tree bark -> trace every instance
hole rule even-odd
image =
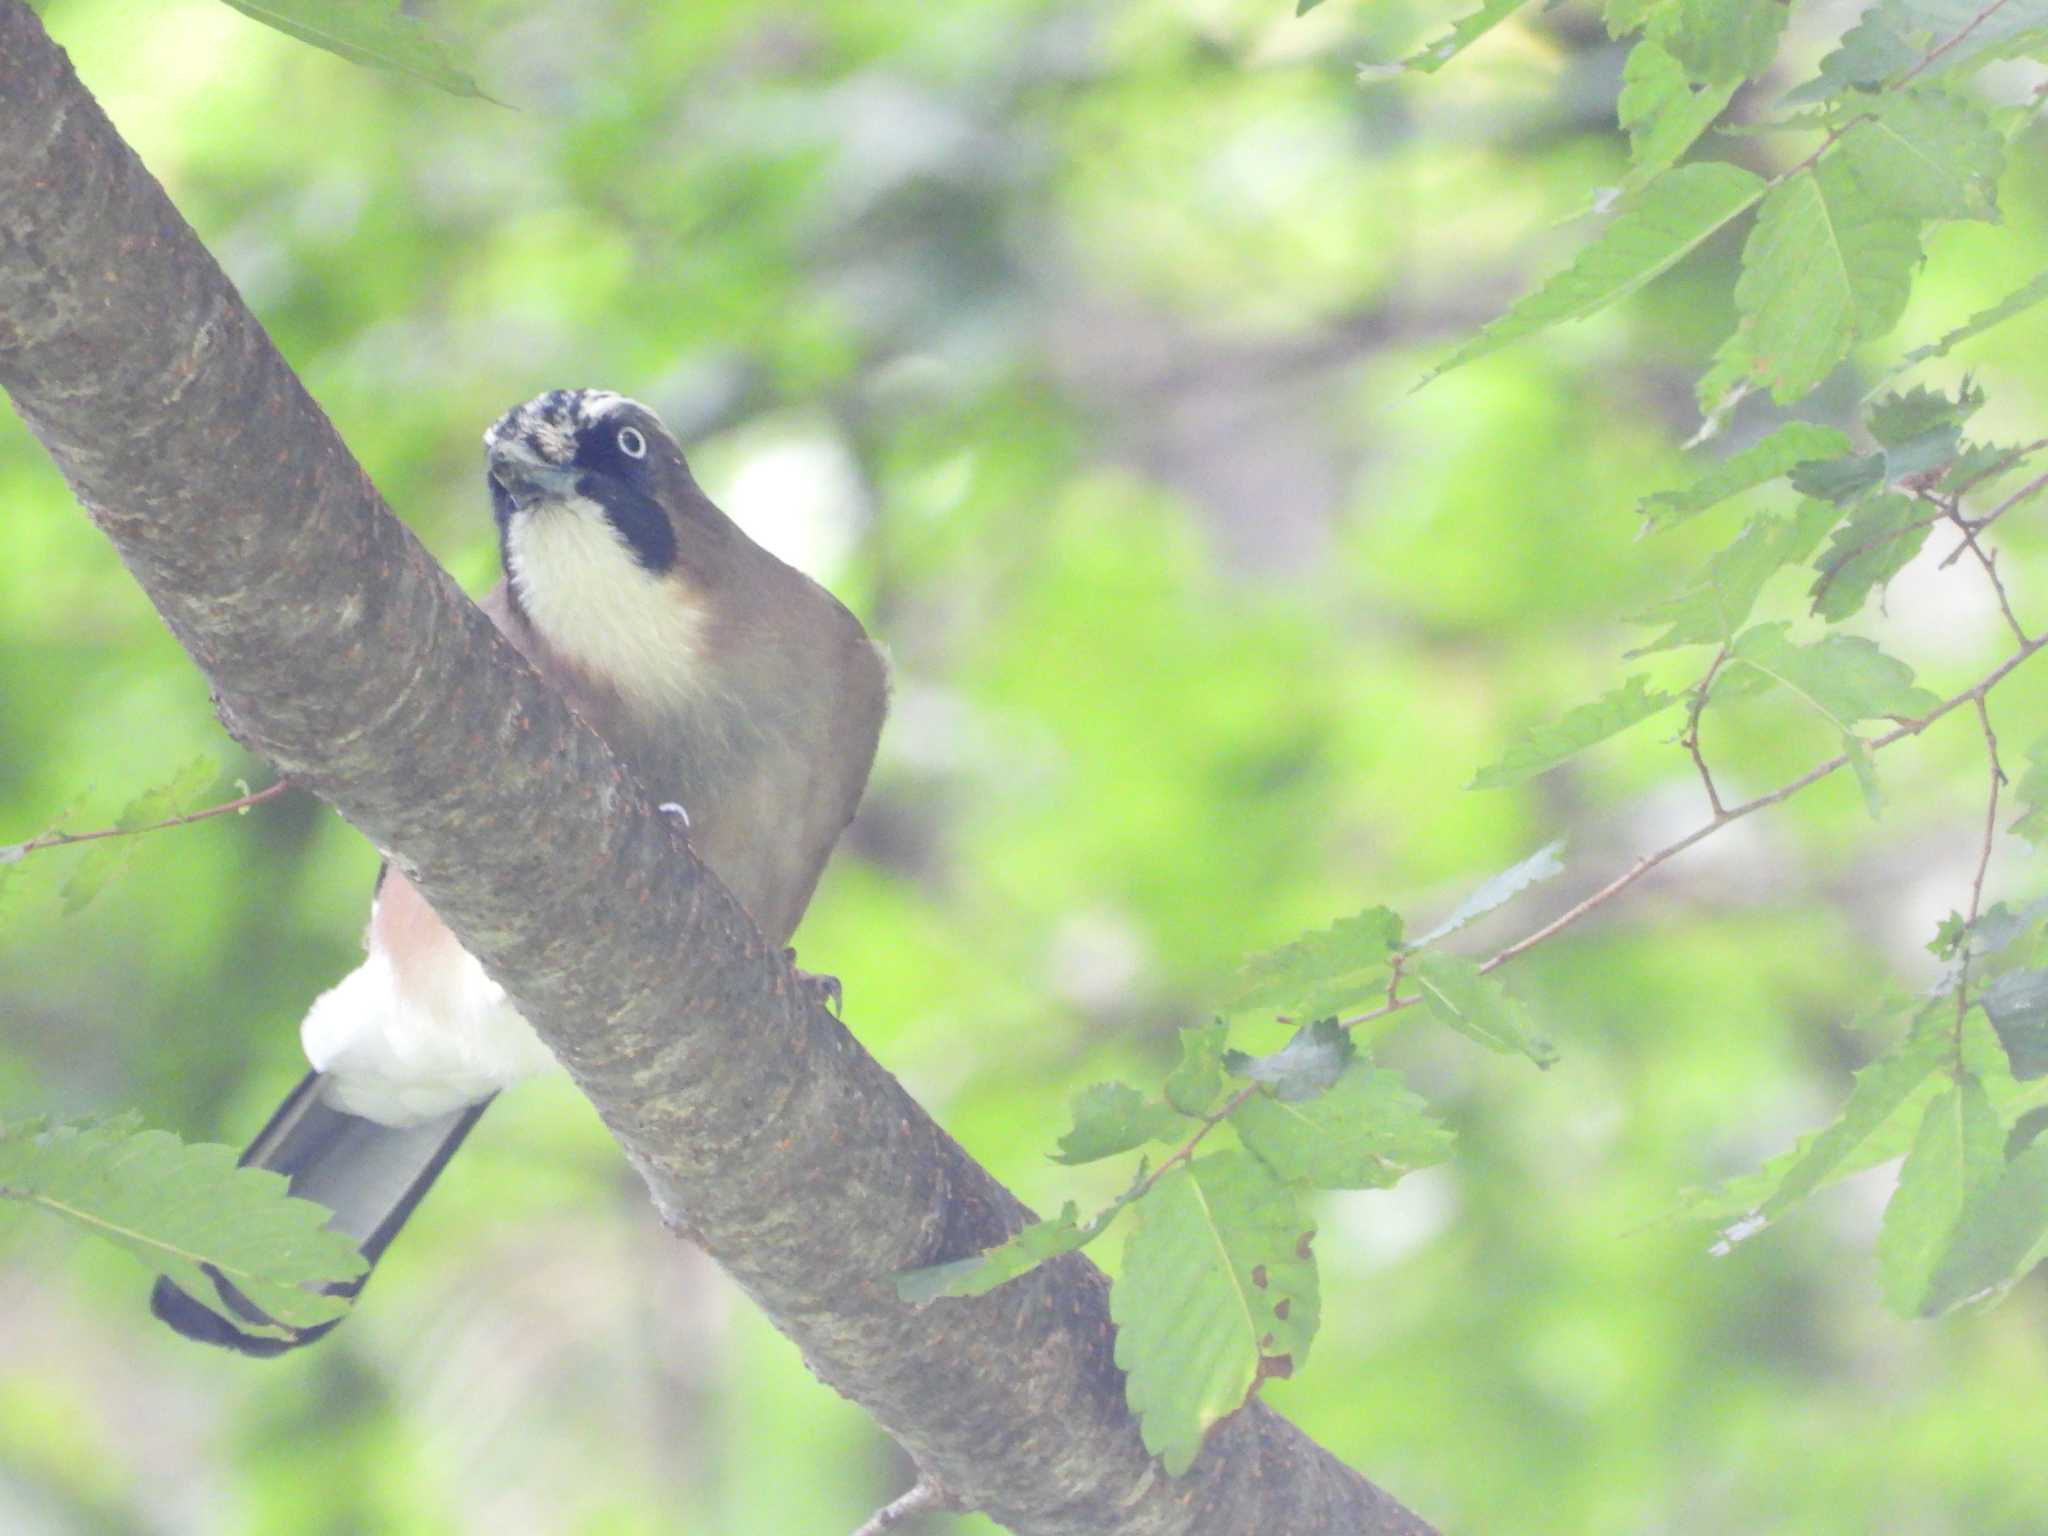
[[[672,1227],[704,1245],[801,1348],[816,1374],[869,1411],[948,1495],[1022,1533],[1428,1533],[1426,1525],[1259,1402],[1219,1425],[1188,1477],[1168,1481],[1143,1450],[1114,1364],[1104,1276],[1072,1255],[982,1298],[906,1308],[892,1288],[897,1271],[978,1251],[1028,1219],[1020,1203],[958,1147],[832,1017],[808,1003],[791,972],[609,753],[505,643],[396,519],[220,271],[20,0],[0,0],[0,384],[215,690],[223,720],[237,737],[332,804],[402,868],[517,1002],[596,1107]]]

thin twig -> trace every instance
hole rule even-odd
[[[1896,82],[1884,89],[1895,90],[1902,87],[1966,38],[1979,26],[2007,4],[2011,0],[1992,0],[1989,4],[1952,37],[1933,48]],[[1874,111],[1862,113],[1830,129],[1820,145],[1803,159],[1771,179],[1768,186],[1774,188],[1802,172],[1811,169],[1834,144],[1862,122],[1874,120],[1877,115]]]
[[[1845,752],[1825,761],[1773,791],[1722,812],[1679,839],[1641,858],[1618,876],[1556,918],[1494,954],[1477,968],[1482,974],[1492,972],[1574,924],[1621,893],[1645,875],[1731,823],[1786,800],[1851,763],[1851,755]],[[1920,732],[1966,703],[1981,704],[1990,690],[2048,643],[2048,633],[2027,642],[1976,683],[1945,700],[1921,717],[1900,722],[1891,730],[1863,744],[1872,754]],[[1348,1029],[1402,1010],[1420,999],[1408,996],[1340,1022]]]
[[[852,1536],[881,1536],[916,1514],[952,1506],[952,1500],[937,1484],[927,1479],[922,1479],[907,1492],[881,1508],[854,1532]]]
[[[1904,86],[1925,70],[1938,59],[1959,44],[1981,25],[2005,6],[2010,0],[1990,0],[1992,1],[1953,36],[1929,51],[1922,59],[1897,82],[1897,86]]]
[[[1482,972],[1491,971],[1573,923],[1658,866],[1732,822],[1779,803],[1849,764],[1852,755],[1845,751],[1777,789],[1735,807],[1664,848],[1641,859],[1626,872],[1557,919],[1497,953],[1480,967]],[[2005,676],[2048,643],[2048,636],[2035,639],[2015,652],[1978,683],[1949,698],[1918,719],[1907,721],[1864,745],[1872,754],[1919,732],[1965,703],[1980,699]]]
[[[1968,921],[1974,923],[1980,914],[1982,894],[1996,832],[1997,807],[2001,786],[2008,781],[2000,762],[1997,740],[1988,715],[1988,704],[1980,692],[1974,700],[1986,745],[1989,774],[1989,788],[1984,837],[1978,865],[1973,881]]]
[[[1981,533],[2008,512],[2048,487],[2048,473],[2043,473],[2014,492],[1982,518],[1970,520],[1971,531]]]
[[[1946,495],[1936,496],[1922,490],[1917,498],[1939,509],[1934,515],[1868,537],[1836,553],[1820,571],[1811,593],[1815,612],[1825,591],[1856,556],[1923,529],[1930,529],[1945,520],[1953,522],[1974,546],[1974,537],[2014,506],[2048,486],[2048,473],[2011,495],[1981,519],[1968,519],[1961,514],[1961,497],[1972,487],[2005,471],[2048,444],[2047,438],[2013,451],[2001,462]],[[1962,555],[1964,546],[1960,546],[1940,562],[1939,569],[1947,569]]]
[[[1730,654],[1729,645],[1724,642],[1698,684],[1693,690],[1685,730],[1680,739],[1690,754],[1699,774],[1713,813],[1717,818],[1727,814],[1699,745],[1700,720],[1707,703],[1712,683]]]
[[[51,848],[116,837],[139,835],[240,812],[277,796],[290,787],[289,780],[280,779],[266,788],[243,795],[232,801],[136,828],[113,827],[82,833],[47,832],[20,844],[0,845],[0,864],[16,862],[29,854]]]
[[[1962,1028],[1970,1005],[1968,986],[1972,939],[1970,932],[1980,916],[1983,890],[1995,840],[1997,812],[2001,786],[2007,781],[2000,762],[1997,743],[1984,697],[1980,694],[1975,700],[1976,710],[1985,741],[1989,768],[1989,787],[1983,839],[1972,884],[1968,913],[1966,917],[1956,990],[1955,1044],[1958,1070],[1961,1066]]]
[[[1956,504],[1950,501],[1945,516],[1960,531],[1964,544],[1942,564],[1947,566],[1964,547],[1973,553],[1984,570],[1996,595],[2003,616],[2021,645],[2028,644],[2028,636],[2016,617],[2005,588],[1996,568],[1996,555],[1984,549],[1978,541],[1976,528],[1962,516]]]

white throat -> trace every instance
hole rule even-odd
[[[706,616],[680,583],[644,569],[595,501],[577,497],[515,516],[508,530],[506,553],[509,579],[531,624],[554,651],[623,694],[646,699],[675,699],[695,692]]]

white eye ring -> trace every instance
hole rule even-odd
[[[644,435],[636,429],[629,426],[619,430],[616,439],[618,449],[629,457],[637,460],[647,458],[648,446]]]

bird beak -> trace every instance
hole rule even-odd
[[[509,435],[493,441],[488,450],[489,474],[504,488],[516,507],[523,509],[543,500],[559,500],[574,494],[579,472],[573,465],[556,465],[544,461],[519,437]]]

